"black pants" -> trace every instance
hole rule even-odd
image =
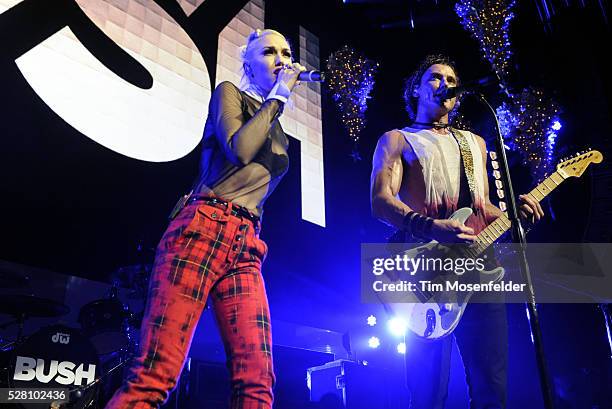
[[[506,389],[508,354],[508,335],[506,309],[505,304],[474,304],[469,304],[460,323],[453,333],[464,365],[470,400],[470,409],[504,409],[506,404]],[[452,340],[451,336],[433,342],[420,339],[413,335],[407,335],[406,344],[406,358],[407,380],[411,395],[410,409],[443,409],[447,398],[450,369]]]

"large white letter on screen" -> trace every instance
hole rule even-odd
[[[89,18],[113,41],[147,69],[153,78],[152,89],[141,89],[123,80],[108,69],[80,43],[68,27],[64,28],[17,59],[17,65],[30,85],[51,109],[82,134],[113,151],[134,158],[153,162],[170,161],[183,157],[194,149],[201,139],[211,93],[209,75],[202,56],[189,36],[170,15],[152,0],[77,0],[78,4]]]

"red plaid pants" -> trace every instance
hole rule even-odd
[[[170,224],[158,246],[141,333],[140,355],[132,366],[130,375],[108,404],[106,409],[143,409],[156,408],[167,400],[170,392],[175,386],[187,356],[195,329],[207,299],[210,294],[226,353],[232,392],[231,409],[271,409],[273,398],[272,390],[275,379],[272,362],[272,343],[268,303],[261,271],[261,264],[267,252],[267,246],[258,236],[260,225],[238,215],[233,205],[226,206],[197,201],[188,204]]]

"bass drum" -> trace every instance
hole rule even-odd
[[[29,337],[11,351],[7,369],[8,384],[10,388],[62,388],[74,392],[70,394],[70,402],[62,404],[60,408],[82,409],[95,407],[98,390],[98,384],[86,387],[99,377],[99,363],[97,354],[92,344],[76,329],[60,325],[53,325],[40,330]],[[44,404],[36,403],[23,403],[11,407],[27,409],[46,409],[50,407],[49,403]],[[76,392],[81,387],[81,393]]]

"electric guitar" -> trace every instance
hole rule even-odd
[[[407,328],[421,338],[435,340],[449,335],[458,325],[473,291],[458,291],[448,290],[448,286],[442,285],[443,289],[438,291],[431,285],[425,290],[408,291],[400,304],[389,292],[377,292],[378,296],[388,313],[405,321]],[[478,234],[474,243],[456,247],[440,244],[435,240],[399,253],[411,259],[438,258],[459,257],[477,259],[503,234],[512,226],[507,216],[503,214]],[[504,270],[501,266],[483,270],[460,274],[456,271],[434,273],[433,278],[431,271],[424,272],[418,271],[410,274],[404,271],[383,274],[379,277],[384,284],[394,284],[411,281],[415,281],[414,277],[426,277],[433,283],[442,284],[451,280],[460,284],[467,284],[466,289],[475,284],[496,283],[503,279]],[[589,150],[575,155],[559,163],[556,170],[527,195],[539,202],[569,177],[580,177],[591,163],[600,163],[604,157],[599,151]],[[449,218],[464,223],[472,213],[471,208],[460,208]]]

